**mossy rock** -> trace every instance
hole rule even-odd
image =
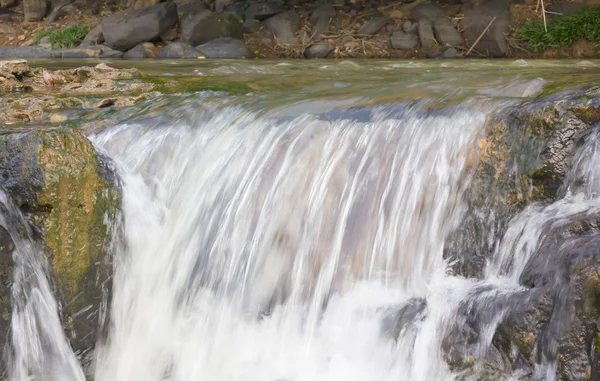
[[[44,243],[52,270],[58,298],[62,303],[63,322],[75,350],[88,349],[94,345],[101,319],[100,306],[107,293],[112,266],[108,249],[119,207],[120,195],[114,174],[107,160],[98,154],[89,140],[78,129],[39,129],[20,133],[5,132],[0,135],[0,183],[24,212]]]
[[[219,38],[230,37],[238,39],[242,38],[241,22],[231,14],[206,11],[198,14],[194,14],[184,15],[181,20],[182,40],[194,46],[200,45]]]

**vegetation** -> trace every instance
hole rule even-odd
[[[544,27],[544,23],[540,21],[528,23],[521,27],[519,31],[519,36],[526,41],[530,49],[536,52],[548,49],[559,49],[578,41],[583,40],[594,42],[600,42],[600,6],[586,8],[573,15],[561,17],[547,23],[547,33]]]
[[[80,24],[74,24],[63,29],[57,30],[47,30],[37,33],[34,37],[35,44],[38,44],[42,38],[47,38],[52,45],[57,45],[62,48],[70,48],[75,46],[79,42],[84,39],[89,30],[86,27]]]

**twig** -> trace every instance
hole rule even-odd
[[[494,16],[483,31],[479,36],[474,43],[469,49],[465,55],[467,57],[476,46],[481,39],[491,26],[496,19],[498,17]]]
[[[544,28],[546,33],[548,32],[547,30],[546,13],[544,4],[544,0],[540,0],[542,8],[542,12],[544,24]]]

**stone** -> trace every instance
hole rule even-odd
[[[390,38],[391,44],[393,49],[411,50],[415,49],[419,41],[418,35],[413,34],[409,34],[404,32],[400,30],[395,30]]]
[[[161,0],[129,0],[127,6],[128,4],[128,8],[132,9],[137,10],[153,6],[159,4]]]
[[[437,40],[441,46],[445,46],[454,47],[462,44],[463,40],[460,34],[452,24],[443,8],[437,4],[432,3],[418,4],[412,11],[412,17],[419,22],[423,20],[427,20],[431,22]]]
[[[49,50],[53,48],[53,45],[48,36],[41,38],[37,45],[38,47]]]
[[[128,59],[139,59],[152,58],[154,55],[154,44],[148,42],[140,44],[126,52],[123,56],[123,58]]]
[[[463,58],[463,56],[456,48],[452,47],[451,47],[444,50],[440,58],[447,59]]]
[[[427,314],[427,303],[425,299],[418,298],[414,298],[409,300],[406,304],[401,307],[396,311],[388,315],[383,322],[383,329],[385,336],[397,340],[401,332],[408,326],[424,319]]]
[[[433,29],[433,26],[431,21],[427,19],[421,19],[418,23],[418,34],[421,45],[422,50],[429,51],[435,44]]]
[[[140,43],[149,41],[155,39],[175,25],[178,21],[177,6],[171,2],[164,2],[151,7],[126,12],[104,18],[101,24],[102,32],[107,45],[116,50],[124,51],[134,47]]]
[[[329,25],[331,19],[335,18],[336,12],[333,6],[327,4],[319,7],[314,11],[310,18],[311,27],[311,31],[313,35],[318,37],[323,33],[329,31]]]
[[[433,3],[424,3],[418,5],[414,7],[411,13],[413,19],[418,22],[421,20],[426,19],[433,23],[439,19],[447,17],[446,13],[442,7],[437,4]]]
[[[304,56],[308,59],[323,59],[327,57],[333,50],[333,45],[330,43],[317,43],[307,48],[304,52]]]
[[[418,23],[408,20],[404,22],[402,26],[402,29],[405,33],[417,35],[418,33]]]
[[[174,25],[174,26],[169,29],[160,35],[160,37],[161,41],[166,42],[170,42],[176,40],[178,36],[178,31],[177,26]]]
[[[241,27],[242,31],[242,33],[247,34],[255,33],[256,32],[262,27],[262,23],[259,21],[255,19],[249,19],[244,21]]]
[[[91,350],[103,329],[100,324],[104,321],[101,304],[109,296],[112,267],[109,247],[120,203],[120,192],[113,167],[108,159],[98,154],[91,143],[78,129],[59,128],[55,129],[36,129],[29,132],[7,133],[0,136],[0,170],[3,174],[0,184],[6,191],[15,205],[21,209],[39,234],[49,261],[63,323],[72,347],[76,351]]]
[[[506,37],[510,32],[510,9],[504,0],[486,0],[486,1],[464,12],[464,18],[461,23],[463,30],[463,35],[467,44],[471,47],[482,33],[493,18],[496,17],[494,22],[483,36],[474,49],[475,50],[489,57],[499,58],[504,56],[508,49],[508,45]]]
[[[206,11],[193,15],[183,15],[181,22],[181,40],[194,46],[205,43],[218,38],[230,37],[240,39],[242,38],[241,23],[232,15],[225,13],[219,13]]]
[[[10,8],[14,6],[18,5],[18,0],[0,0],[0,8]]]
[[[248,6],[244,13],[244,20],[255,19],[261,21],[263,21],[269,18],[285,11],[286,10],[275,2],[269,2],[265,3],[253,3]]]
[[[181,42],[173,42],[163,47],[157,54],[156,57],[158,59],[195,59],[201,55],[194,47],[189,44]]]
[[[216,0],[214,3],[215,11],[218,12],[224,12],[226,8],[231,2],[233,0]]]
[[[43,59],[54,58],[55,54],[50,50],[44,49],[37,47],[4,47],[0,49],[0,59],[13,58],[36,59]]]
[[[180,17],[182,18],[187,15],[196,15],[210,9],[208,7],[205,3],[197,1],[196,2],[186,3],[187,4],[178,5],[178,14],[182,16]]]
[[[48,10],[48,4],[46,0],[23,0],[23,6],[24,20],[30,22],[41,21],[45,17]]]
[[[26,60],[9,60],[5,61],[0,61],[0,77],[9,79],[18,78],[23,76],[27,74],[30,70],[30,69]]]
[[[375,34],[385,27],[388,21],[387,17],[383,16],[377,16],[372,18],[362,25],[356,30],[356,34],[363,35],[371,35]]]
[[[278,41],[288,44],[294,44],[298,43],[298,39],[295,34],[299,30],[301,23],[299,16],[293,11],[286,11],[288,12],[281,13],[269,18],[265,22],[265,27],[274,34]]]
[[[103,37],[101,25],[100,24],[95,27],[89,31],[80,44],[80,47],[87,47],[99,44],[102,44],[104,41],[104,37]]]
[[[243,41],[228,37],[217,39],[196,47],[196,49],[199,53],[199,55],[207,58],[222,59],[235,59],[248,58],[250,55],[248,48]]]
[[[53,53],[55,58],[81,59],[90,58],[120,58],[124,55],[122,52],[114,50],[106,46],[102,45],[95,45],[84,48],[80,48],[58,49],[54,50]]]

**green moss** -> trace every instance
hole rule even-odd
[[[47,30],[37,33],[34,37],[35,44],[39,44],[42,38],[47,37],[50,43],[60,46],[62,48],[71,48],[84,39],[88,32],[88,28],[80,24],[75,24],[59,30]]]
[[[594,42],[600,42],[600,5],[586,8],[579,12],[573,15],[561,17],[547,23],[547,33],[543,21],[538,21],[529,23],[520,28],[518,33],[521,38],[526,41],[530,49],[536,52],[542,51],[548,49],[557,49],[565,47],[577,41],[584,40]]]

